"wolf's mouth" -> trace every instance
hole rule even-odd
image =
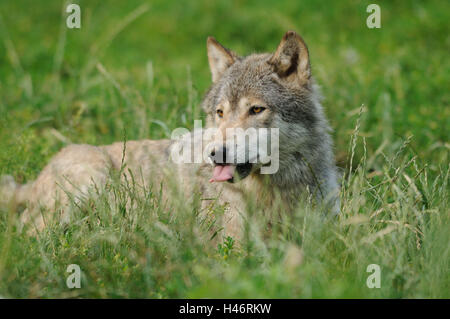
[[[210,180],[210,182],[222,182],[227,181],[234,184],[235,178],[235,173],[237,173],[238,180],[243,179],[249,175],[252,169],[253,164],[249,163],[243,163],[245,164],[231,165],[216,164],[213,171],[213,176]]]

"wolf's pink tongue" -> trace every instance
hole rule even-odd
[[[213,176],[211,180],[210,178],[210,182],[221,182],[229,180],[233,178],[234,170],[235,170],[235,166],[228,165],[222,166],[219,165],[214,167]]]

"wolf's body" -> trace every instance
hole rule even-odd
[[[171,175],[176,177],[186,196],[190,196],[195,192],[200,192],[204,198],[218,197],[218,202],[228,206],[223,218],[225,234],[240,238],[247,199],[252,198],[268,211],[276,199],[285,204],[287,210],[293,209],[300,203],[299,199],[308,192],[323,200],[334,213],[339,211],[337,176],[328,124],[324,116],[316,87],[311,76],[308,50],[302,39],[295,32],[287,32],[274,54],[255,54],[242,58],[222,46],[212,38],[208,39],[207,46],[213,84],[203,100],[203,108],[207,113],[207,126],[216,128],[224,134],[211,138],[216,149],[226,149],[227,143],[226,128],[279,128],[279,169],[275,174],[263,175],[260,170],[262,165],[258,163],[241,166],[234,164],[216,164],[215,168],[211,163],[189,164],[175,164],[169,159],[174,142],[169,140],[152,140],[121,142],[106,146],[70,145],[59,152],[43,170],[35,181],[24,185],[18,185],[10,178],[3,178],[2,189],[3,202],[14,200],[16,204],[27,204],[21,218],[24,223],[31,221],[41,230],[47,222],[42,216],[42,208],[53,212],[57,206],[63,208],[58,216],[63,221],[67,219],[67,212],[63,209],[69,204],[69,195],[74,198],[87,193],[92,186],[105,185],[112,170],[118,170],[126,163],[125,176],[130,172],[144,183],[158,185]],[[230,183],[218,183],[225,180],[238,182]]]

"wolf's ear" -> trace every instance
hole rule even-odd
[[[311,76],[311,72],[308,49],[302,38],[294,31],[288,31],[283,37],[275,52],[268,62],[268,63],[274,67],[274,70],[280,78],[295,84],[304,85],[308,83]]]
[[[212,75],[212,81],[215,82],[219,79],[225,70],[227,69],[236,61],[237,57],[234,53],[224,47],[212,37],[208,37],[207,42],[207,51],[210,68]]]

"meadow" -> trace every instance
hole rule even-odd
[[[449,207],[450,67],[450,4],[444,1],[377,1],[381,8],[381,29],[369,29],[366,25],[368,1],[192,1],[184,3],[164,0],[140,1],[77,1],[81,9],[81,29],[67,29],[64,1],[0,1],[0,175],[11,174],[20,183],[32,180],[59,149],[71,143],[107,144],[122,140],[167,138],[176,127],[193,128],[194,120],[205,118],[199,104],[211,81],[206,54],[206,39],[209,34],[241,55],[257,52],[273,52],[286,30],[297,30],[309,46],[313,74],[322,88],[324,108],[333,130],[337,162],[342,173],[341,213],[337,220],[327,220],[307,201],[292,215],[284,216],[269,235],[259,217],[250,214],[251,227],[242,245],[236,245],[233,238],[223,238],[219,245],[209,245],[210,235],[194,199],[192,206],[179,197],[169,205],[162,203],[157,184],[149,188],[145,198],[137,198],[132,186],[113,180],[110,186],[117,199],[111,203],[103,192],[73,210],[79,221],[65,227],[51,226],[36,236],[19,231],[16,226],[19,215],[6,208],[0,208],[0,296],[8,298],[389,298],[450,298],[450,211]],[[82,270],[81,289],[69,289],[66,285],[67,267],[77,263]],[[371,289],[366,284],[369,264],[378,264],[381,270],[381,287]],[[136,209],[127,210],[124,204],[129,197],[137,202]]]

